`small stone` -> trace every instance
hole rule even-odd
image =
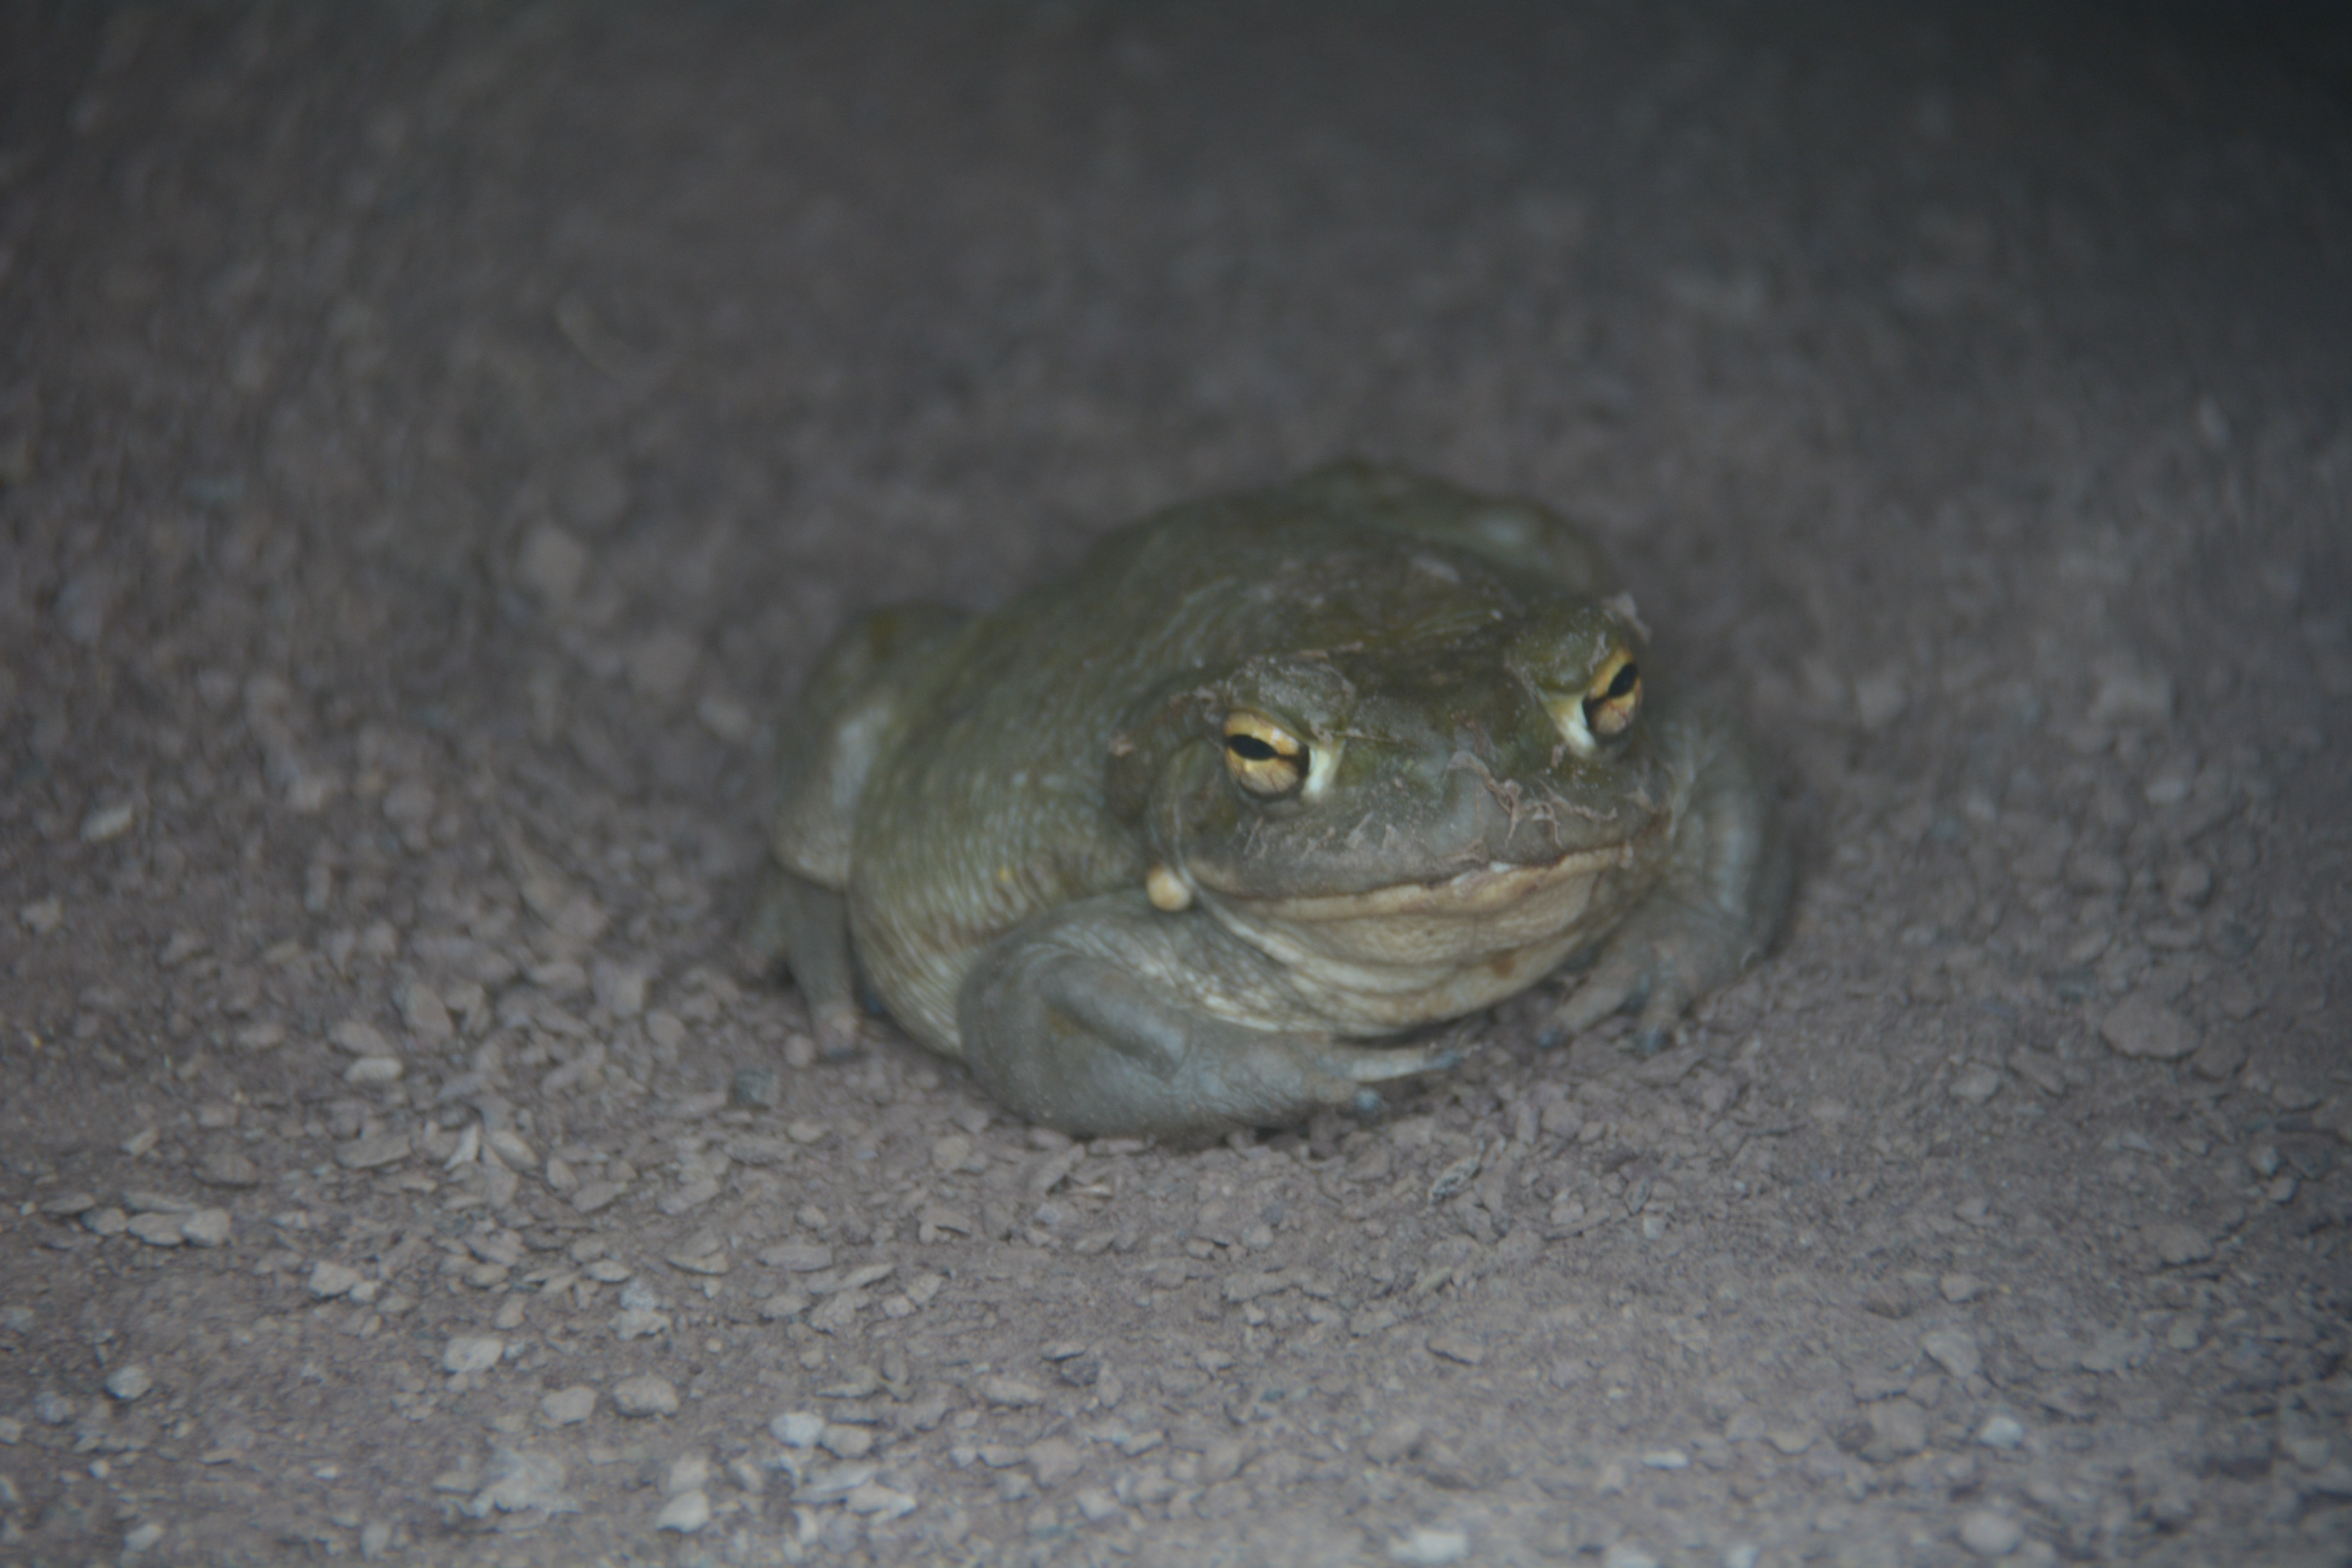
[[[2110,674],[2100,685],[2088,716],[2092,725],[2107,727],[2147,726],[2158,728],[2170,723],[2174,706],[2174,685],[2168,676],[2140,672],[2126,671]]]
[[[1640,1458],[1644,1468],[1669,1471],[1685,1469],[1690,1466],[1689,1455],[1680,1450],[1662,1449],[1644,1452]]]
[[[737,1070],[730,1081],[729,1098],[730,1104],[739,1108],[752,1110],[772,1109],[782,1102],[783,1083],[782,1073],[771,1066],[751,1066]]]
[[[525,540],[518,564],[518,575],[523,585],[551,608],[562,608],[576,597],[591,560],[587,549],[565,531],[551,524],[536,528]]]
[[[1039,1486],[1049,1490],[1058,1486],[1084,1469],[1085,1458],[1077,1447],[1066,1439],[1056,1437],[1045,1439],[1030,1445],[1025,1456]]]
[[[1044,1392],[1030,1383],[1003,1375],[987,1375],[978,1380],[975,1390],[990,1404],[1010,1407],[1026,1407],[1041,1404],[1045,1397]]]
[[[625,1416],[636,1417],[673,1415],[679,1409],[679,1396],[674,1385],[668,1380],[651,1375],[639,1375],[619,1380],[613,1387],[612,1395],[616,1410]]]
[[[15,1446],[21,1441],[24,1431],[24,1425],[21,1419],[12,1416],[0,1416],[0,1446]]]
[[[233,1227],[232,1218],[226,1208],[206,1207],[181,1217],[180,1228],[183,1239],[191,1246],[210,1249],[226,1244],[231,1238]]]
[[[864,1459],[871,1451],[876,1440],[874,1432],[862,1425],[830,1423],[824,1427],[818,1438],[818,1445],[837,1458],[847,1460]]]
[[[1658,1559],[1631,1544],[1621,1541],[1610,1546],[1601,1556],[1601,1568],[1660,1568]]]
[[[129,1234],[148,1245],[168,1248],[180,1246],[185,1239],[183,1229],[184,1215],[147,1211],[131,1217],[125,1227]]]
[[[712,1511],[707,1492],[698,1490],[672,1496],[657,1514],[656,1529],[688,1534],[698,1532],[709,1523]]]
[[[2111,1049],[2126,1058],[2177,1061],[2196,1051],[2200,1043],[2197,1030],[2188,1019],[2145,992],[2135,992],[2111,1009],[2100,1022],[2099,1031]]]
[[[1962,1329],[1939,1329],[1922,1334],[1919,1343],[1922,1350],[1957,1381],[1964,1381],[1978,1375],[1981,1367],[1981,1353],[1973,1334]]]
[[[1958,1531],[1959,1541],[1966,1549],[1976,1555],[1988,1558],[2004,1557],[2016,1550],[2024,1541],[2024,1528],[2013,1518],[1989,1509],[1969,1510],[1962,1516]]]
[[[384,1084],[399,1081],[404,1074],[404,1064],[394,1057],[362,1057],[354,1061],[345,1071],[342,1076],[346,1082],[361,1087]]]
[[[132,1364],[117,1369],[109,1375],[103,1382],[107,1392],[116,1399],[124,1403],[135,1402],[153,1387],[152,1375],[142,1365]]]
[[[412,1151],[405,1133],[383,1133],[349,1141],[335,1147],[334,1157],[337,1165],[351,1170],[374,1169],[405,1159]]]
[[[388,1057],[395,1054],[394,1043],[380,1030],[366,1021],[354,1018],[345,1019],[334,1026],[329,1034],[332,1042],[352,1055],[362,1057]]]
[[[1118,1515],[1122,1509],[1113,1494],[1099,1488],[1088,1488],[1079,1491],[1073,1500],[1079,1511],[1090,1523],[1100,1524]]]
[[[1409,1457],[1417,1450],[1423,1440],[1424,1429],[1421,1423],[1409,1417],[1398,1417],[1381,1427],[1365,1442],[1365,1456],[1379,1464],[1391,1464]]]
[[[241,1152],[234,1149],[219,1149],[208,1153],[197,1164],[194,1173],[197,1180],[208,1186],[235,1188],[248,1188],[258,1185],[262,1176],[257,1166]]]
[[[498,1364],[505,1351],[505,1341],[494,1336],[478,1335],[458,1335],[450,1339],[446,1345],[441,1359],[443,1369],[454,1375],[488,1371]]]
[[[2004,1077],[1999,1070],[1985,1063],[1973,1063],[1962,1071],[1948,1087],[1952,1097],[1970,1105],[1982,1105],[1994,1097],[2001,1086]]]
[[[1996,1414],[1988,1417],[1979,1429],[1975,1439],[1979,1444],[2002,1450],[2014,1449],[2022,1443],[2026,1435],[2024,1426],[2012,1416],[2005,1414]]]
[[[821,1416],[809,1412],[788,1412],[775,1417],[769,1425],[770,1433],[780,1442],[790,1448],[806,1449],[814,1447],[826,1424]]]
[[[421,1040],[440,1041],[449,1040],[455,1032],[455,1025],[445,1001],[438,992],[421,979],[411,977],[401,984],[394,997],[407,1031]],[[386,1051],[362,1054],[390,1054]]]
[[[614,1019],[635,1018],[643,1013],[650,977],[645,967],[600,960],[595,966],[593,976],[593,991],[599,1008]]]
[[[70,1218],[79,1217],[99,1207],[99,1202],[95,1196],[85,1190],[74,1190],[47,1198],[39,1203],[39,1212],[53,1218]]]
[[[1963,1304],[1981,1295],[1987,1288],[1984,1281],[1977,1277],[1964,1272],[1956,1272],[1944,1275],[1939,1281],[1939,1291],[1947,1301],[1954,1304]]]
[[[127,833],[135,823],[136,807],[129,801],[117,801],[96,807],[86,815],[79,827],[79,835],[83,841],[92,843],[105,842]]]
[[[696,707],[697,717],[709,732],[720,739],[735,745],[748,744],[756,734],[757,723],[751,712],[742,702],[722,694],[713,693],[702,697]]]
[[[1404,1537],[1391,1543],[1387,1552],[1391,1560],[1413,1568],[1441,1568],[1465,1561],[1469,1556],[1470,1540],[1465,1531],[1420,1526]]]
[[[583,1384],[553,1391],[542,1397],[538,1407],[542,1419],[550,1426],[568,1426],[584,1421],[593,1415],[598,1397],[597,1390]]]
[[[162,1542],[166,1531],[162,1525],[150,1521],[140,1525],[128,1531],[123,1539],[126,1554],[143,1553]]]
[[[331,1300],[346,1294],[362,1282],[363,1277],[357,1269],[338,1263],[320,1261],[314,1266],[305,1286],[312,1296],[324,1300]]]
[[[60,899],[52,897],[23,904],[18,911],[18,918],[21,925],[37,936],[50,934],[62,925],[64,916]]]
[[[1872,1437],[1863,1449],[1864,1457],[1877,1462],[1908,1457],[1925,1450],[1928,1440],[1924,1408],[1907,1397],[1898,1396],[1874,1403],[1866,1411]]]
[[[122,1152],[132,1158],[142,1158],[155,1148],[160,1141],[160,1129],[150,1126],[135,1134],[121,1145]]]
[[[699,1455],[681,1456],[671,1463],[664,1478],[663,1488],[666,1496],[675,1497],[706,1490],[712,1478],[712,1467],[707,1458]]]
[[[584,1215],[595,1213],[610,1205],[625,1190],[625,1184],[608,1179],[598,1179],[581,1183],[572,1195],[572,1203],[576,1211]]]
[[[2205,1261],[2214,1256],[2215,1247],[2210,1238],[2200,1229],[2184,1222],[2163,1222],[2148,1228],[2143,1234],[2147,1248],[2163,1265],[2176,1267]]]
[[[1469,1335],[1448,1329],[1431,1335],[1426,1346],[1433,1354],[1465,1365],[1476,1366],[1483,1363],[1486,1354],[1485,1343]]]
[[[815,1272],[830,1269],[834,1262],[834,1250],[825,1244],[786,1241],[776,1243],[761,1249],[757,1255],[761,1263],[790,1272]]]
[[[848,1490],[842,1500],[850,1513],[890,1519],[902,1516],[918,1506],[913,1497],[877,1481],[870,1479]]]
[[[1885,728],[1908,708],[1908,694],[1899,675],[1889,670],[1857,677],[1853,684],[1853,696],[1857,718],[1865,729],[1874,731]]]

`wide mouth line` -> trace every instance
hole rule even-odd
[[[1222,885],[1195,870],[1190,873],[1197,887],[1223,900],[1290,920],[1353,918],[1388,909],[1425,914],[1444,913],[1453,904],[1465,915],[1482,915],[1494,905],[1570,878],[1589,876],[1625,862],[1633,851],[1631,843],[1568,852],[1551,862],[1495,862],[1472,866],[1433,881],[1406,880],[1354,892],[1300,894],[1261,894]]]

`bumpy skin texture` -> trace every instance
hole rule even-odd
[[[1653,1050],[1685,1007],[1762,953],[1786,903],[1787,857],[1760,772],[1735,726],[1645,689],[1642,629],[1588,538],[1557,515],[1400,473],[1348,464],[1284,486],[1174,509],[1108,538],[1075,573],[976,620],[922,606],[875,612],[835,641],[783,728],[771,889],[751,934],[758,956],[793,967],[829,1052],[854,1042],[860,972],[898,1023],[1024,1115],[1075,1134],[1169,1134],[1277,1124],[1325,1106],[1376,1106],[1372,1083],[1450,1064],[1441,1044],[1381,1044],[1495,1004],[1580,956],[1591,966],[1546,1030],[1556,1039],[1624,1008],[1640,1009],[1639,1045]]]

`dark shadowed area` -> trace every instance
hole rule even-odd
[[[0,1559],[11,1563],[1537,1564],[1651,1567],[2352,1562],[2352,26],[2324,8],[1425,5],[92,5],[0,3]],[[1556,1051],[1534,1045],[1549,988],[1475,1025],[1463,1068],[1390,1094],[1388,1111],[1181,1150],[1033,1132],[878,1019],[850,1061],[809,1063],[802,1001],[742,962],[777,713],[845,616],[892,598],[991,606],[1149,509],[1353,454],[1546,500],[1590,522],[1634,590],[1670,679],[1743,713],[1777,770],[1800,850],[1797,906],[1779,953],[1641,1061],[1618,1019]]]

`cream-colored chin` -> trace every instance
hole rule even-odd
[[[1607,875],[1634,864],[1635,847],[1630,843],[1570,854],[1549,864],[1479,866],[1434,883],[1402,883],[1357,894],[1258,899],[1227,893],[1194,873],[1192,879],[1201,902],[1226,929],[1277,963],[1330,1028],[1346,1034],[1379,1035],[1482,1009],[1528,988],[1616,922],[1628,901],[1627,879]]]

